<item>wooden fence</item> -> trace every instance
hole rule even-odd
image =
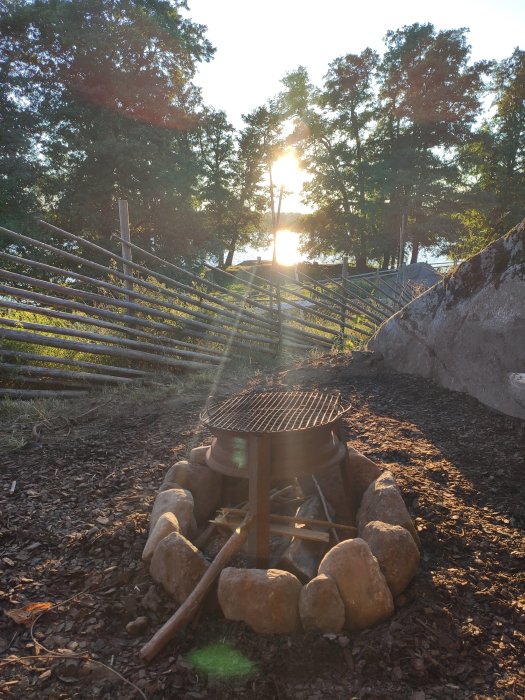
[[[97,386],[162,381],[162,373],[217,368],[230,361],[262,362],[317,349],[323,351],[362,344],[384,320],[413,298],[416,291],[409,283],[401,285],[396,271],[349,277],[345,272],[337,279],[314,279],[303,273],[287,274],[277,267],[268,278],[256,267],[236,274],[206,265],[194,272],[162,259],[130,242],[126,208],[121,207],[121,237],[115,237],[115,250],[108,249],[42,220],[38,224],[64,243],[56,245],[1,227],[0,231],[13,242],[0,251],[3,264],[0,274],[0,396],[28,397],[83,394]]]

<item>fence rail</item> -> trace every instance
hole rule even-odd
[[[344,269],[340,278],[316,280],[301,272],[293,276],[275,268],[268,280],[259,269],[233,273],[204,264],[197,273],[165,260],[131,242],[126,228],[127,211],[120,209],[121,236],[115,236],[115,245],[123,244],[119,253],[42,220],[39,225],[64,244],[54,244],[0,226],[0,232],[13,242],[0,251],[4,266],[0,271],[0,395],[20,397],[78,395],[104,385],[157,381],[160,373],[216,368],[235,359],[253,362],[276,358],[285,353],[304,353],[316,348],[323,350],[364,342],[383,321],[412,299],[418,291],[392,271],[350,277]]]

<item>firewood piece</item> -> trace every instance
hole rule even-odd
[[[283,535],[289,537],[293,537],[314,542],[329,543],[329,533],[305,528],[295,528],[289,525],[282,525],[275,523],[270,523],[270,534],[275,535]],[[223,525],[232,529],[238,527],[240,521],[237,516],[230,516],[226,517],[222,516],[210,522],[212,522],[218,525]]]
[[[270,519],[285,522],[296,523],[311,526],[316,526],[336,529],[348,533],[349,538],[356,537],[357,535],[357,527],[350,525],[346,525],[325,520],[320,519],[304,518],[270,513]],[[236,508],[223,507],[221,511],[226,514],[239,515],[245,515],[246,511]]]
[[[148,662],[152,660],[156,655],[175,635],[181,629],[192,619],[212,585],[222,570],[230,560],[240,549],[247,540],[253,515],[248,513],[240,525],[221,549],[193,591],[173,615],[139,651],[140,658]]]

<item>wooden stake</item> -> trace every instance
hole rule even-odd
[[[193,591],[167,622],[157,631],[150,641],[143,646],[139,653],[140,659],[150,662],[162,648],[174,637],[176,633],[192,619],[213,583],[230,560],[242,547],[248,536],[252,520],[252,515],[248,513],[241,524],[221,549]]]

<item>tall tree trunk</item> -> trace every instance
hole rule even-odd
[[[235,252],[238,239],[238,235],[236,232],[232,237],[229,245],[228,250],[224,264],[224,268],[230,267],[233,263],[233,257]]]
[[[386,251],[385,251],[383,255],[383,258],[381,266],[381,270],[388,270],[390,266],[390,261],[391,257],[390,252]]]
[[[360,273],[368,271],[367,270],[367,260],[366,256],[360,253],[356,255],[356,272]]]
[[[419,240],[415,239],[412,244],[412,249],[410,263],[411,264],[417,263],[420,244]]]

